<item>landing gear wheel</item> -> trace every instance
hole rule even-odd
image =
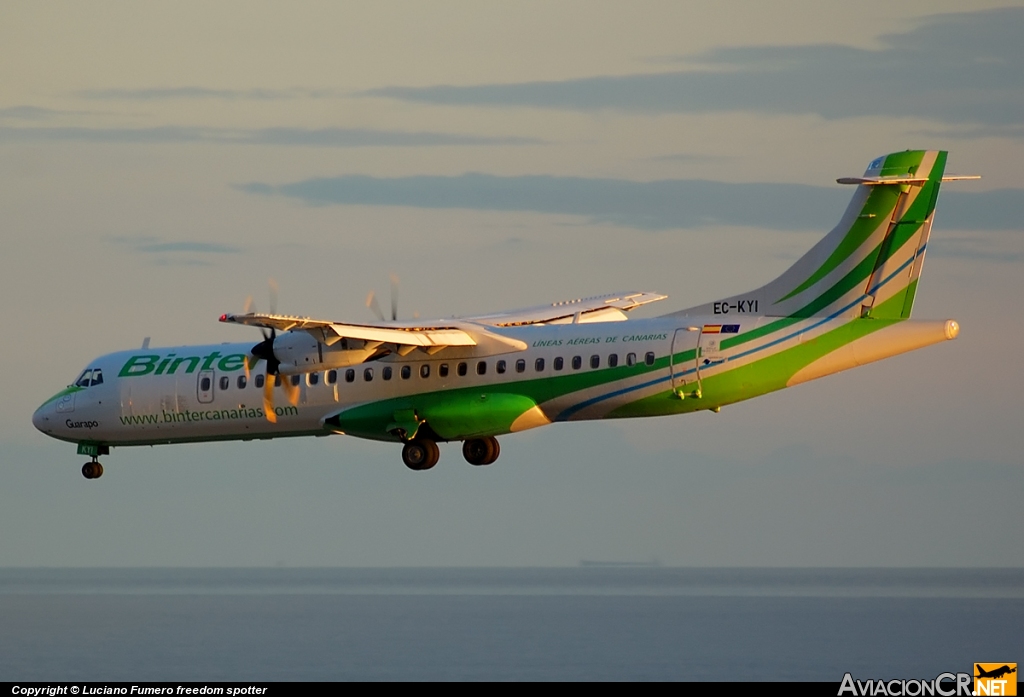
[[[82,468],[82,474],[87,479],[96,479],[103,475],[103,466],[98,462],[91,462],[85,463]]]
[[[438,462],[440,453],[439,448],[434,441],[424,439],[411,441],[406,443],[403,449],[402,455],[403,461],[410,469],[417,471],[422,471],[427,470],[435,466]]]
[[[498,441],[493,437],[465,440],[463,447],[463,456],[471,465],[480,466],[492,464],[498,457],[500,453],[500,447]]]

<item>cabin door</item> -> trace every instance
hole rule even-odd
[[[214,385],[215,371],[211,370],[203,370],[198,373],[197,382],[197,393],[198,401],[205,404],[213,402],[214,396]]]
[[[698,362],[691,359],[682,360],[684,352],[695,350],[698,346],[700,339],[700,333],[699,328],[694,327],[678,328],[673,335],[670,357],[670,364],[672,388],[674,393],[681,396],[684,392],[689,390],[688,383],[698,383],[695,387],[699,390],[699,382],[700,378]],[[693,352],[699,355],[699,351]]]

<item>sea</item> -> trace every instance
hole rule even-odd
[[[858,679],[931,679],[943,672],[971,672],[974,662],[1024,662],[1024,569],[710,569],[592,563],[570,568],[241,568],[0,569],[0,679],[43,682],[440,680],[565,681],[821,681],[839,683],[846,672]]]

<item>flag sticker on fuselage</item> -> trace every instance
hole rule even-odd
[[[740,325],[736,324],[719,325],[717,324],[712,325],[706,324],[703,327],[702,333],[706,334],[729,333],[738,333]]]

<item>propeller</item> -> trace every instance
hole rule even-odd
[[[370,309],[381,322],[386,321],[378,303],[375,293],[371,290],[368,295],[366,301],[366,307]]]
[[[398,290],[399,284],[399,278],[392,272],[389,277],[390,279],[391,307],[391,321],[397,321]]]
[[[389,275],[390,281],[390,296],[391,321],[397,321],[398,313],[398,293],[400,282],[396,274],[392,273]],[[375,293],[372,289],[367,296],[365,304],[382,323],[387,321],[381,309]]]
[[[263,389],[263,404],[265,418],[272,423],[277,423],[276,413],[274,409],[273,390],[275,381],[280,383],[288,400],[294,406],[298,404],[299,390],[288,377],[280,375],[280,362],[276,357],[273,349],[277,331],[273,327],[268,331],[263,327],[259,328],[264,339],[252,347],[244,365],[247,381],[253,368],[262,360],[266,361],[267,375]],[[275,279],[268,279],[268,291],[271,314],[276,314],[279,287]],[[244,314],[250,313],[253,309],[252,297],[250,295],[245,302]]]

